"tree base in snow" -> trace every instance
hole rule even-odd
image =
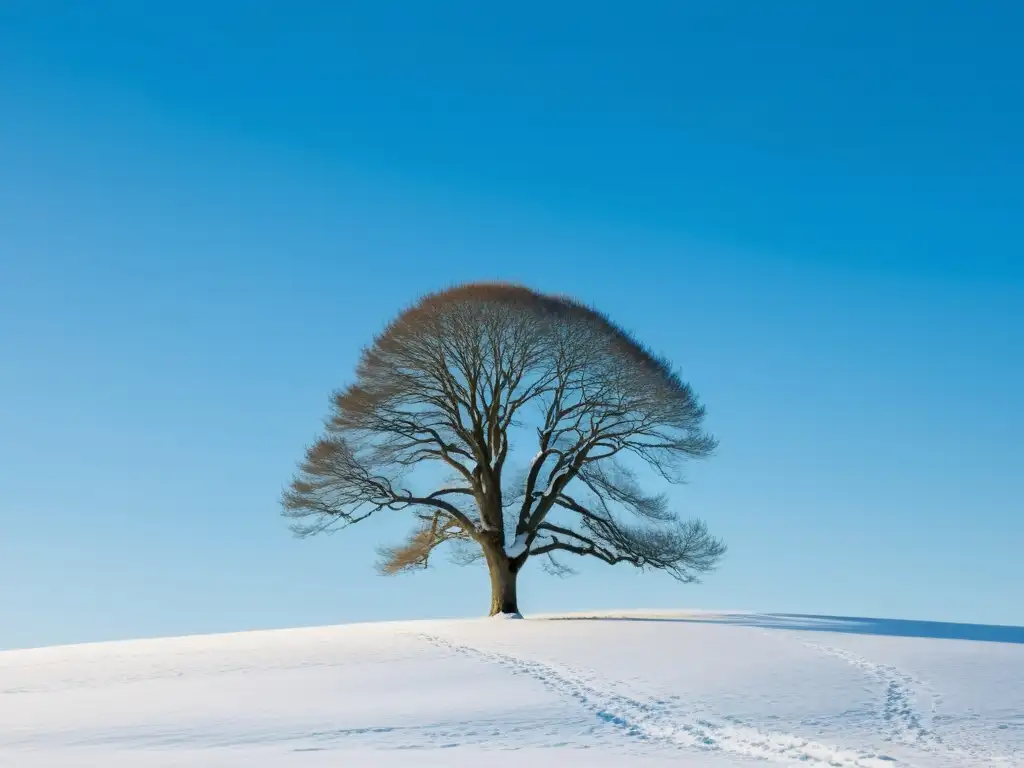
[[[514,613],[498,613],[491,616],[490,618],[495,619],[507,620],[516,619],[524,619],[521,613],[516,612]]]

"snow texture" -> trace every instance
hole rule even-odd
[[[808,768],[963,768],[1024,766],[1024,629],[779,615],[647,612],[614,615],[377,624],[71,646],[0,652],[0,765],[20,768],[319,767],[351,765],[385,768],[479,764],[503,768],[515,766],[801,766]]]
[[[528,533],[521,533],[515,537],[514,541],[504,547],[506,554],[510,559],[514,559],[526,552]]]

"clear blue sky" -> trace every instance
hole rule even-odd
[[[682,509],[702,516],[732,547],[721,570],[696,587],[597,563],[567,581],[530,569],[521,590],[526,611],[628,607],[735,608],[1024,624],[1024,192],[1023,5],[1016,3],[517,3],[500,13],[489,3],[92,3],[4,2],[0,16],[0,647],[389,618],[480,614],[488,606],[484,573],[449,566],[394,580],[375,576],[373,548],[403,529],[394,519],[318,540],[294,541],[278,511],[278,495],[326,412],[328,392],[348,381],[360,348],[404,303],[455,281],[500,277],[575,295],[597,305],[677,363],[705,401],[722,449],[675,495]]]

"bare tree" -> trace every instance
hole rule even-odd
[[[565,570],[554,557],[560,553],[594,557],[608,563],[663,570],[685,583],[714,568],[726,548],[699,520],[681,520],[669,505],[667,495],[647,493],[637,472],[651,470],[668,482],[681,482],[680,467],[686,460],[709,456],[717,443],[701,429],[705,411],[691,389],[670,366],[602,314],[568,298],[543,294],[515,284],[484,283],[463,285],[428,296],[398,316],[362,354],[353,384],[334,395],[325,435],[307,450],[298,474],[283,495],[283,511],[301,536],[347,527],[383,510],[405,510],[416,524],[405,543],[381,551],[381,571],[391,573],[426,567],[433,552],[449,541],[462,562],[485,559],[491,577],[491,614],[518,613],[517,575],[530,557],[543,557],[551,568]],[[536,453],[517,477],[506,466],[523,437],[536,440]],[[447,478],[436,472],[425,479],[423,469],[440,467]],[[415,491],[431,480],[430,492]]]

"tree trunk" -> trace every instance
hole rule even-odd
[[[491,583],[491,602],[490,615],[506,614],[519,615],[517,596],[517,573],[513,571],[508,557],[503,552],[487,557]]]

